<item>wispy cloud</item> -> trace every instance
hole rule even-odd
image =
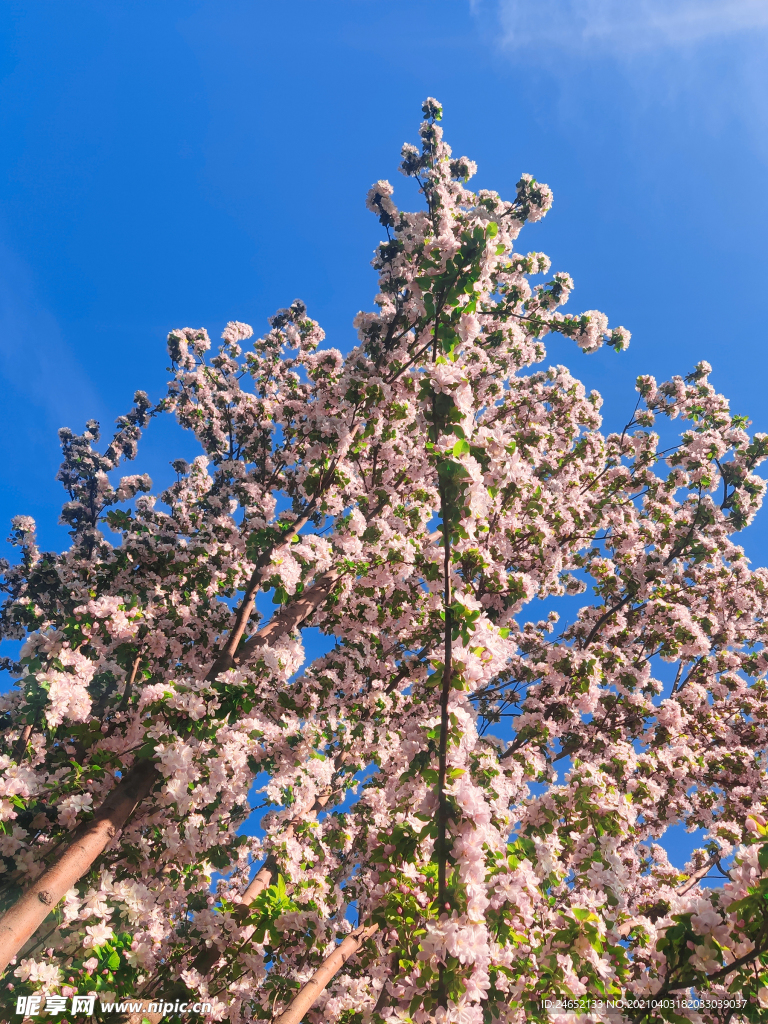
[[[610,122],[611,111],[620,103],[622,124],[645,135],[654,146],[654,131],[648,119],[676,117],[681,130],[694,128],[717,136],[730,124],[745,134],[758,157],[768,163],[768,64],[765,47],[768,40],[768,0],[469,0],[479,30],[500,57],[510,62],[519,72],[534,71],[537,83],[547,82],[560,89],[558,116],[594,126],[595,110],[602,110]]]
[[[768,0],[498,0],[497,14],[501,31],[501,43],[506,48],[517,49],[544,44],[577,52],[606,52],[618,55],[652,49],[688,47],[738,34],[768,30]],[[474,1],[473,6],[476,14],[488,10],[487,0]]]
[[[87,374],[63,337],[58,323],[39,300],[28,266],[0,239],[0,383],[5,393],[4,412],[9,419],[4,427],[4,433],[17,432],[21,441],[26,425],[25,418],[34,424],[42,411],[46,420],[46,430],[65,425],[79,428],[84,420],[98,413],[102,404]],[[12,403],[18,404],[11,416]]]

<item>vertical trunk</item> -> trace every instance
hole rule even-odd
[[[72,840],[54,863],[44,871],[17,902],[0,920],[0,973],[4,969],[66,893],[91,866],[115,835],[125,824],[136,808],[149,794],[160,777],[159,773],[151,762],[143,761],[133,767],[107,797],[92,820],[77,830]]]
[[[447,887],[446,883],[448,803],[445,790],[447,767],[447,749],[449,720],[448,707],[450,693],[452,670],[452,620],[450,607],[452,602],[450,568],[451,554],[449,530],[446,524],[444,536],[445,549],[444,558],[444,617],[445,625],[443,674],[440,701],[440,729],[438,759],[438,813],[436,847],[438,859],[438,895],[439,907],[441,914],[445,909]],[[443,517],[445,523],[445,510],[443,506]]]
[[[445,628],[444,643],[444,660],[440,702],[440,728],[438,758],[438,788],[437,833],[434,849],[438,860],[438,916],[447,911],[447,840],[449,808],[445,790],[447,770],[447,752],[449,725],[448,708],[452,676],[452,629],[451,536],[448,518],[447,500],[443,486],[440,493],[444,548],[444,592],[443,599]],[[437,1000],[440,1007],[447,1006],[447,997],[444,977],[445,969],[441,961],[438,972]]]

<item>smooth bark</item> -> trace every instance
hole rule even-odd
[[[361,927],[350,933],[322,964],[312,977],[294,998],[286,1009],[278,1017],[274,1018],[272,1024],[298,1024],[309,1010],[336,974],[344,965],[378,929],[378,924],[365,927]]]
[[[160,779],[160,773],[150,761],[141,761],[136,764],[106,798],[91,821],[77,829],[73,838],[51,866],[46,869],[0,920],[0,971],[4,970],[10,961],[30,938],[71,887],[84,875]]]

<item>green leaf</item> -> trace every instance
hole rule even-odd
[[[108,968],[113,971],[119,970],[120,965],[120,958],[117,952],[112,952],[108,960]]]
[[[438,469],[438,474],[443,477],[450,479],[455,478],[461,479],[470,476],[463,465],[447,460],[439,462]]]
[[[132,522],[132,516],[130,511],[126,512],[121,510],[112,510],[107,513],[106,518],[108,525],[115,531],[122,531],[128,529]]]
[[[598,919],[592,912],[586,909],[576,907],[571,909],[571,912],[576,919],[582,922],[584,922],[592,920],[597,921]]]

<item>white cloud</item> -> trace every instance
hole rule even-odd
[[[715,138],[730,126],[743,133],[760,159],[768,163],[768,62],[765,55],[768,32],[768,0],[469,0],[478,28],[492,48],[520,74],[534,73],[534,83],[548,83],[559,89],[558,101],[550,100],[551,115],[593,129],[598,110],[609,124],[620,103],[622,126],[636,132],[636,143],[656,144],[653,120],[675,118],[682,132],[706,133]]]
[[[501,41],[504,48],[517,49],[546,44],[574,52],[611,53],[617,55],[663,47],[688,47],[729,36],[768,29],[768,0],[498,0],[497,13],[501,29]],[[483,11],[484,3],[475,1],[472,8],[479,14]]]

